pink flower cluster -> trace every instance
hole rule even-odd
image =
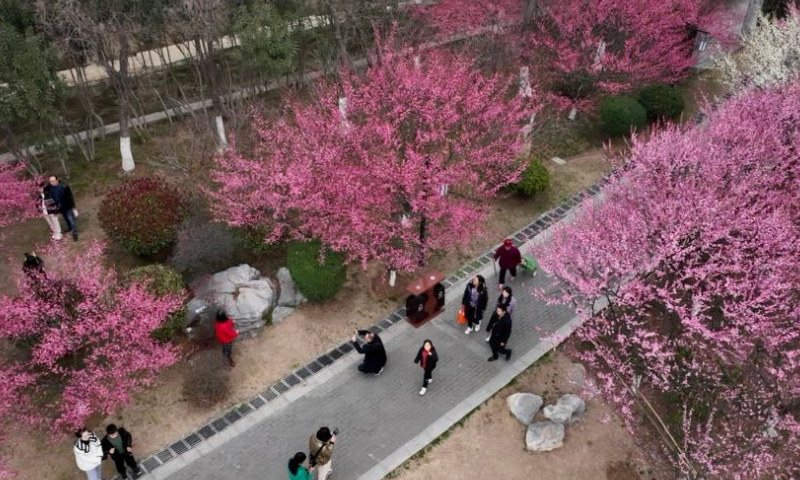
[[[639,395],[629,388],[640,380],[641,391],[659,398],[683,419],[672,432],[687,459],[679,467],[715,479],[777,478],[789,471],[798,476],[800,426],[795,409],[800,387],[800,205],[797,201],[800,183],[800,82],[770,90],[748,92],[727,102],[714,111],[707,109],[708,120],[703,126],[670,126],[644,141],[634,139],[630,157],[620,164],[618,178],[604,190],[602,198],[588,205],[574,221],[557,229],[549,243],[536,249],[542,267],[563,283],[562,301],[582,306],[604,298],[609,304],[601,311],[590,311],[579,335],[592,346],[582,356],[599,370],[606,395],[618,402],[630,426],[636,425]]]
[[[0,362],[0,431],[7,432],[9,428],[24,425],[42,428],[57,438],[66,430],[82,425],[91,413],[112,414],[145,386],[152,385],[159,372],[177,361],[177,352],[174,345],[156,342],[150,334],[160,326],[168,315],[181,306],[182,299],[176,296],[154,297],[140,284],[125,285],[116,274],[102,265],[104,245],[93,242],[85,253],[67,252],[63,245],[55,245],[41,253],[48,267],[46,273],[21,274],[17,281],[18,295],[0,295],[0,338],[14,343],[25,354],[10,357]]]
[[[318,238],[332,250],[346,252],[350,260],[365,263],[376,259],[397,270],[414,270],[430,251],[467,242],[478,229],[486,210],[485,202],[505,186],[516,181],[525,165],[517,158],[521,147],[520,128],[536,109],[532,101],[514,96],[514,79],[483,76],[468,60],[432,50],[418,56],[387,48],[381,40],[366,73],[344,72],[342,85],[320,84],[313,104],[289,99],[279,120],[270,123],[254,115],[257,144],[252,153],[243,153],[236,142],[218,158],[213,177],[220,187],[211,194],[217,219],[236,226],[269,227],[268,243],[283,237]],[[425,236],[420,235],[422,221],[425,225]]]

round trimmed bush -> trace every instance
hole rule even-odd
[[[668,85],[654,85],[646,87],[639,92],[638,96],[638,100],[645,109],[650,120],[665,119],[674,120],[679,118],[685,107],[685,102],[680,88]]]
[[[599,111],[604,130],[609,134],[617,136],[626,135],[630,133],[632,127],[640,128],[646,125],[647,117],[647,113],[643,106],[634,98],[627,96],[614,96],[604,98],[600,104]]]
[[[287,251],[287,266],[295,283],[302,294],[312,301],[320,301],[332,298],[338,293],[346,279],[346,268],[344,264],[345,256],[338,252],[324,251],[324,262],[320,264],[320,255],[321,245],[318,240],[306,242],[298,242],[290,244]]]
[[[183,279],[175,270],[160,264],[155,264],[137,268],[127,273],[123,279],[128,283],[139,282],[145,285],[149,293],[156,296],[175,295],[183,296],[186,292]],[[152,336],[157,340],[164,342],[170,341],[182,332],[186,314],[186,307],[182,306],[167,317],[162,326],[152,332]]]
[[[514,189],[518,194],[526,196],[532,196],[544,190],[549,186],[550,180],[550,176],[549,172],[543,164],[537,158],[530,158],[528,165],[522,174],[519,182],[514,185]]]
[[[176,242],[178,229],[188,214],[188,209],[177,191],[155,176],[127,180],[110,191],[103,200],[98,215],[102,227],[110,239],[135,255],[150,256],[165,252]]]

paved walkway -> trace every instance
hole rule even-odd
[[[362,356],[352,352],[296,389],[233,425],[192,450],[149,474],[146,478],[175,480],[260,479],[278,480],[286,477],[286,461],[296,451],[306,451],[308,437],[322,425],[339,428],[340,433],[334,456],[334,480],[379,480],[486,400],[550,349],[561,338],[566,337],[579,322],[570,308],[548,305],[532,296],[532,289],[546,285],[546,278],[541,274],[536,277],[519,276],[512,285],[519,302],[509,343],[515,353],[510,361],[486,362],[490,354],[484,330],[467,336],[454,320],[466,279],[448,287],[446,312],[416,330],[404,321],[381,333],[390,361],[380,377],[362,375],[355,369]],[[427,396],[418,396],[423,371],[411,362],[424,339],[432,339],[441,358]],[[479,272],[486,276],[490,287],[490,307],[495,304],[497,280],[490,263]]]

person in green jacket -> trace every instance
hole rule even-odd
[[[298,452],[289,460],[288,464],[289,480],[313,480],[313,474],[304,464],[307,458],[306,454],[302,452]]]

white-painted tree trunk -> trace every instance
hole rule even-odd
[[[215,118],[216,129],[217,133],[219,146],[218,150],[221,151],[227,149],[228,145],[227,139],[225,131],[224,120],[221,115],[216,115]]]
[[[576,117],[577,113],[577,110],[574,106],[570,111],[568,115],[568,119],[572,121],[574,121]]]
[[[124,172],[130,172],[134,170],[135,166],[134,158],[132,153],[131,146],[131,140],[129,136],[124,137],[120,137],[120,149],[122,160],[122,168]]]
[[[389,285],[390,287],[394,287],[396,283],[397,273],[396,275],[396,270],[392,269],[389,273]]]
[[[532,87],[530,83],[530,78],[529,67],[525,66],[520,68],[519,81],[519,95],[526,98],[531,98],[533,95]]]
[[[418,70],[421,68],[421,60],[419,55],[414,55],[413,59],[415,68]]]

